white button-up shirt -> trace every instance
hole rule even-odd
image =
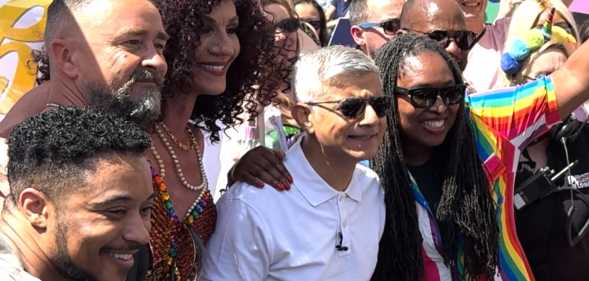
[[[207,246],[200,280],[225,281],[247,280],[254,281],[268,280],[319,281],[360,281],[369,280],[376,265],[379,243],[383,230],[385,219],[384,194],[380,186],[377,175],[370,169],[359,165],[355,168],[352,179],[345,192],[338,192],[331,187],[319,176],[306,159],[298,142],[287,152],[285,165],[293,177],[294,183],[290,191],[280,192],[268,186],[260,189],[241,183],[233,186],[217,203],[218,215],[216,229]]]

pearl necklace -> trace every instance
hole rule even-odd
[[[201,174],[202,179],[202,183],[199,185],[193,185],[189,183],[185,176],[181,167],[180,162],[173,148],[168,139],[162,131],[162,124],[160,123],[155,125],[156,131],[159,137],[164,144],[174,164],[176,173],[181,182],[187,189],[195,191],[200,191],[199,195],[195,202],[199,201],[204,193],[204,190],[208,189],[208,182],[202,161],[201,152],[200,154],[198,143],[195,136],[189,128],[187,130],[190,136],[191,140],[191,145],[194,150],[196,154]],[[158,164],[161,178],[165,179],[166,172],[164,163],[156,149],[153,143],[150,148],[152,153]]]
[[[182,150],[187,152],[188,150],[189,152],[192,146],[191,143],[187,144],[185,144],[180,141],[176,137],[163,122],[161,123],[160,123],[162,128],[164,131],[168,136],[172,142]],[[186,130],[189,135],[189,137],[192,133],[191,131],[187,126]]]

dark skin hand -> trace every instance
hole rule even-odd
[[[293,180],[291,176],[283,164],[284,157],[284,153],[278,150],[274,150],[261,146],[252,149],[242,156],[229,172],[228,177],[228,184],[229,186],[238,181],[247,183],[258,188],[263,188],[265,183],[280,191],[289,190]]]

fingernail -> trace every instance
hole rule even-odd
[[[285,183],[284,186],[285,186],[285,190],[290,190],[291,186],[291,184],[289,183]]]
[[[263,182],[259,181],[257,181],[256,186],[259,188],[263,188],[264,184]]]

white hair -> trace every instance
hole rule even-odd
[[[323,88],[324,84],[340,75],[349,74],[361,74],[374,73],[378,76],[378,69],[373,60],[360,51],[352,48],[341,46],[329,46],[305,54],[300,57],[295,65],[293,79],[293,87],[296,100],[300,102],[310,102],[316,100],[324,93]]]

